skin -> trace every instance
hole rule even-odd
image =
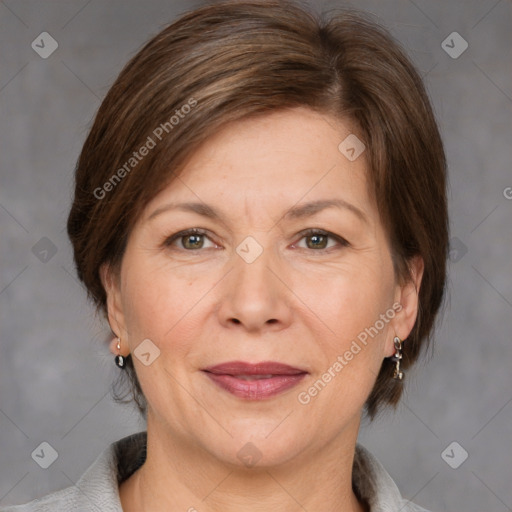
[[[351,163],[338,149],[339,143],[352,132],[348,124],[301,107],[238,122],[220,131],[196,152],[179,177],[148,204],[131,233],[119,274],[104,266],[101,273],[106,292],[110,325],[122,340],[121,354],[128,355],[147,337],[160,349],[160,356],[147,367],[134,357],[137,374],[148,403],[148,447],[146,463],[119,487],[124,512],[196,510],[200,512],[324,510],[346,512],[368,510],[351,489],[351,470],[363,406],[371,391],[383,359],[394,355],[393,336],[407,339],[416,319],[422,268],[421,258],[411,262],[413,280],[402,285],[394,274],[389,244],[376,208],[368,192],[364,154]],[[260,402],[241,399],[216,386],[201,370],[206,367],[235,359],[249,362],[278,361],[310,372],[298,386]],[[365,328],[371,327],[397,301],[403,309],[305,406],[296,397],[319,379]],[[314,200],[340,198],[362,211],[364,221],[347,208],[330,207],[304,219],[283,217],[287,209]],[[187,201],[207,203],[224,213],[224,222],[194,213],[164,208],[171,203]],[[264,251],[253,263],[247,263],[235,250],[248,235],[254,238]],[[262,456],[255,466],[248,468],[236,455],[250,441]],[[207,236],[177,238],[170,246],[163,243],[171,235],[188,228],[203,228]],[[301,234],[310,227],[331,232],[349,242],[345,243]],[[118,354],[113,341],[111,351]]]

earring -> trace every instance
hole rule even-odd
[[[394,371],[393,378],[397,380],[403,380],[404,376],[404,371],[400,369],[400,362],[402,358],[402,340],[397,336],[395,336],[394,339],[395,354],[390,358],[395,361],[395,367]]]
[[[119,354],[115,357],[115,362],[118,367],[124,369],[125,367],[125,360],[123,356]],[[119,352],[121,347],[120,343],[120,339],[118,336],[117,341],[117,349]]]

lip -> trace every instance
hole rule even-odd
[[[241,361],[231,361],[203,369],[204,373],[218,386],[236,396],[248,400],[261,400],[273,397],[295,386],[308,374],[306,370],[277,362],[267,361],[254,364]]]

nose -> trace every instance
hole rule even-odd
[[[221,304],[218,311],[220,322],[226,327],[232,328],[237,326],[247,332],[262,332],[268,330],[274,331],[284,329],[291,322],[291,312],[290,301],[293,294],[286,285],[285,269],[279,262],[279,258],[275,257],[270,249],[264,249],[262,253],[253,261],[249,263],[237,253],[233,252],[233,268],[222,282],[221,295]]]

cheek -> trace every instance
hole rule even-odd
[[[358,280],[358,286],[352,289],[340,285],[330,296],[330,301],[325,303],[322,320],[329,328],[322,327],[321,335],[317,335],[315,351],[319,358],[315,373],[305,386],[300,387],[297,397],[299,403],[311,408],[322,420],[326,433],[335,431],[351,417],[361,410],[373,387],[383,360],[386,336],[390,327],[391,314],[386,315],[387,311],[394,312],[383,287],[379,289],[374,286],[365,286]],[[319,322],[313,329],[319,333]]]
[[[186,346],[191,335],[197,334],[197,320],[194,324],[195,313],[201,301],[215,285],[216,280],[210,275],[191,278],[189,273],[182,272],[178,267],[170,268],[168,264],[159,262],[141,256],[127,260],[123,275],[123,310],[132,349],[144,339],[149,338],[158,346],[163,348],[164,344],[171,343],[174,354]]]
[[[318,405],[323,404],[327,407],[330,401],[344,407],[351,404],[362,405],[373,386],[384,356],[384,345],[395,314],[393,307],[393,286],[394,280],[391,264],[381,263],[370,258],[360,258],[343,268],[342,273],[338,269],[329,276],[311,276],[301,281],[301,290],[298,295],[308,298],[303,301],[313,306],[315,316],[309,328],[312,332],[319,333],[316,338],[317,350],[321,351],[321,359],[316,376],[317,385],[311,391],[313,395],[318,394]],[[323,391],[323,385],[330,390]]]
[[[339,267],[332,269],[327,272],[323,269],[298,277],[292,288],[303,301],[315,314],[318,320],[323,320],[332,337],[344,339],[355,337],[358,333],[371,326],[393,305],[393,287],[394,281],[391,263],[379,260],[368,255],[364,257],[357,257],[352,258]]]

